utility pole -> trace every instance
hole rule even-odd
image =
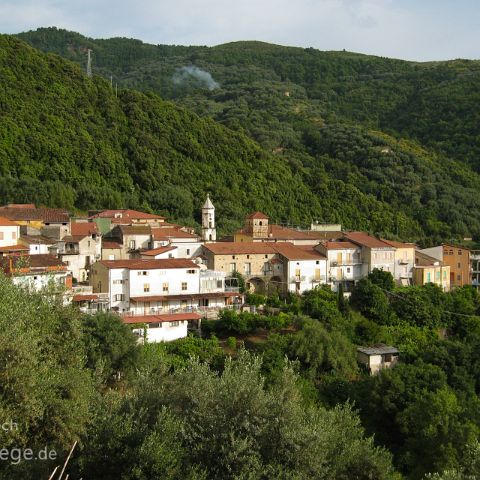
[[[88,48],[87,53],[87,76],[91,78],[92,76],[91,56],[91,54],[92,50]]]

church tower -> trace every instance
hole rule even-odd
[[[207,198],[202,208],[202,239],[207,242],[212,242],[216,241],[215,214],[215,208],[213,204],[210,199],[209,195],[207,193]]]

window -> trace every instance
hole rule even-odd
[[[125,282],[121,279],[117,279],[112,281],[113,285],[119,285],[124,283]]]
[[[116,294],[113,296],[114,300],[115,301],[123,301],[124,299],[124,294]]]
[[[457,268],[461,268],[461,263],[457,263]]]
[[[194,269],[189,269],[188,271],[187,269],[187,274],[195,274],[196,270]]]
[[[186,254],[189,255],[190,255],[190,249],[186,249]]]
[[[171,323],[170,321],[170,325],[171,327],[175,327],[179,326],[179,321],[172,321]]]
[[[91,246],[91,242],[92,241],[88,240],[88,248],[92,247]]]
[[[427,272],[427,283],[430,283],[431,281],[431,272]]]
[[[150,292],[150,285],[147,283],[145,283],[143,287],[143,290],[145,293]]]
[[[136,248],[136,244],[135,240],[130,240],[129,244],[129,248],[133,250]]]
[[[443,272],[443,280],[446,280],[447,278],[447,273],[445,269]]]
[[[316,264],[319,265],[320,261],[319,262],[317,259]]]
[[[169,290],[169,284],[167,283],[163,283],[162,290],[164,292],[168,292]]]
[[[232,259],[235,259],[235,255],[232,255]]]
[[[244,266],[244,273],[248,275],[251,274],[251,263],[245,263]]]
[[[229,269],[231,273],[232,272],[236,271],[236,263],[230,263]]]
[[[436,280],[440,280],[441,275],[440,271],[437,271],[436,274]]]
[[[186,291],[188,287],[187,282],[182,282],[181,287],[182,291]]]
[[[139,276],[144,276],[148,275],[148,272],[146,271],[138,271],[137,274]]]
[[[249,259],[250,259],[250,255],[247,254],[246,258]]]
[[[457,275],[457,281],[461,281],[461,275]]]
[[[462,250],[458,250],[458,255],[462,255],[463,251],[462,253]]]
[[[351,272],[351,268],[349,267],[347,267],[347,273],[350,273]]]
[[[266,255],[263,257],[267,259],[268,258],[268,254],[264,254]]]
[[[223,288],[223,281],[221,280],[217,280],[217,288]]]

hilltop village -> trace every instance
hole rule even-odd
[[[312,224],[309,230],[296,229],[270,223],[268,216],[258,211],[246,216],[244,227],[228,239],[217,240],[214,204],[208,196],[202,208],[202,228],[200,234],[190,228],[170,223],[162,216],[126,209],[90,212],[88,217],[72,217],[63,209],[38,208],[31,204],[11,204],[0,207],[0,260],[3,271],[18,285],[27,285],[36,291],[46,287],[57,289],[63,296],[65,303],[72,303],[85,313],[110,312],[120,315],[125,323],[146,325],[148,329],[138,329],[138,335],[147,335],[148,341],[167,341],[185,337],[189,328],[198,328],[202,318],[215,318],[222,309],[241,309],[246,299],[239,283],[244,284],[246,292],[284,296],[288,294],[301,294],[320,285],[329,285],[334,292],[343,291],[347,296],[355,284],[375,269],[390,272],[398,286],[436,284],[446,291],[464,285],[478,285],[478,253],[461,246],[444,244],[421,250],[415,244],[374,237],[366,232],[344,231],[340,225]]]

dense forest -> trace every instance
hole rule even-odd
[[[376,270],[354,288],[350,301],[324,287],[282,300],[248,295],[250,304],[267,305],[262,314],[224,310],[218,321],[204,322],[202,337],[192,336],[169,343],[139,345],[133,332],[114,314],[85,315],[53,296],[24,290],[0,274],[0,416],[13,422],[0,429],[2,447],[1,478],[29,480],[47,478],[56,465],[62,465],[73,444],[77,443],[67,470],[70,478],[145,480],[149,479],[350,480],[472,480],[480,477],[480,399],[480,293],[469,286],[445,294],[434,285],[395,288],[391,273]],[[399,347],[402,362],[371,377],[356,360],[356,346],[381,342]],[[21,454],[29,449],[36,453],[46,448],[55,456],[24,461]]]
[[[258,42],[240,42],[213,47],[156,46],[124,38],[96,40],[51,27],[18,35],[36,48],[61,55],[85,68],[87,48],[92,49],[93,71],[108,81],[88,80],[78,70],[75,76],[83,86],[75,94],[88,112],[97,111],[96,131],[88,132],[89,140],[103,132],[95,148],[114,150],[116,160],[122,159],[126,177],[114,183],[106,181],[87,195],[80,179],[73,184],[66,178],[68,202],[80,208],[101,207],[115,203],[169,213],[172,218],[194,224],[201,196],[209,189],[217,200],[221,230],[228,233],[241,222],[244,213],[253,208],[265,210],[275,221],[306,225],[312,220],[343,223],[346,227],[418,241],[424,244],[480,236],[480,176],[475,172],[478,135],[475,106],[478,93],[477,62],[458,61],[421,64],[343,52],[331,52],[275,46]],[[171,111],[182,120],[174,129],[176,136],[157,138],[151,115],[134,116],[132,103],[161,113],[166,129]],[[177,159],[196,166],[195,176],[165,174],[172,151]],[[16,83],[15,89],[28,89],[21,65],[8,58]],[[253,169],[243,161],[245,146],[263,160]],[[158,99],[154,94],[197,113],[201,119]],[[66,204],[65,199],[48,193],[38,200]],[[55,57],[47,57],[50,64],[72,69]],[[73,142],[69,137],[70,152],[81,147],[77,134]],[[51,144],[36,153],[45,159]],[[209,126],[202,135],[197,135],[199,125]],[[104,163],[101,157],[92,163],[97,169]],[[120,86],[118,98],[114,97],[114,83]],[[74,126],[78,119],[68,118],[65,124]],[[77,153],[91,158],[95,150]],[[144,90],[145,97],[128,89]],[[230,129],[220,129],[210,118]],[[215,140],[209,137],[212,131],[219,132]],[[15,193],[2,194],[2,198],[12,198]],[[44,57],[27,50],[37,60]],[[212,178],[212,171],[226,173]],[[204,168],[198,169],[198,159],[202,159]],[[91,88],[99,99],[92,101]],[[265,190],[265,181],[275,193]],[[183,114],[193,120],[184,123]],[[69,91],[62,92],[71,101]],[[109,113],[101,111],[109,104]],[[61,114],[71,114],[66,107]],[[246,138],[253,139],[260,148]]]

